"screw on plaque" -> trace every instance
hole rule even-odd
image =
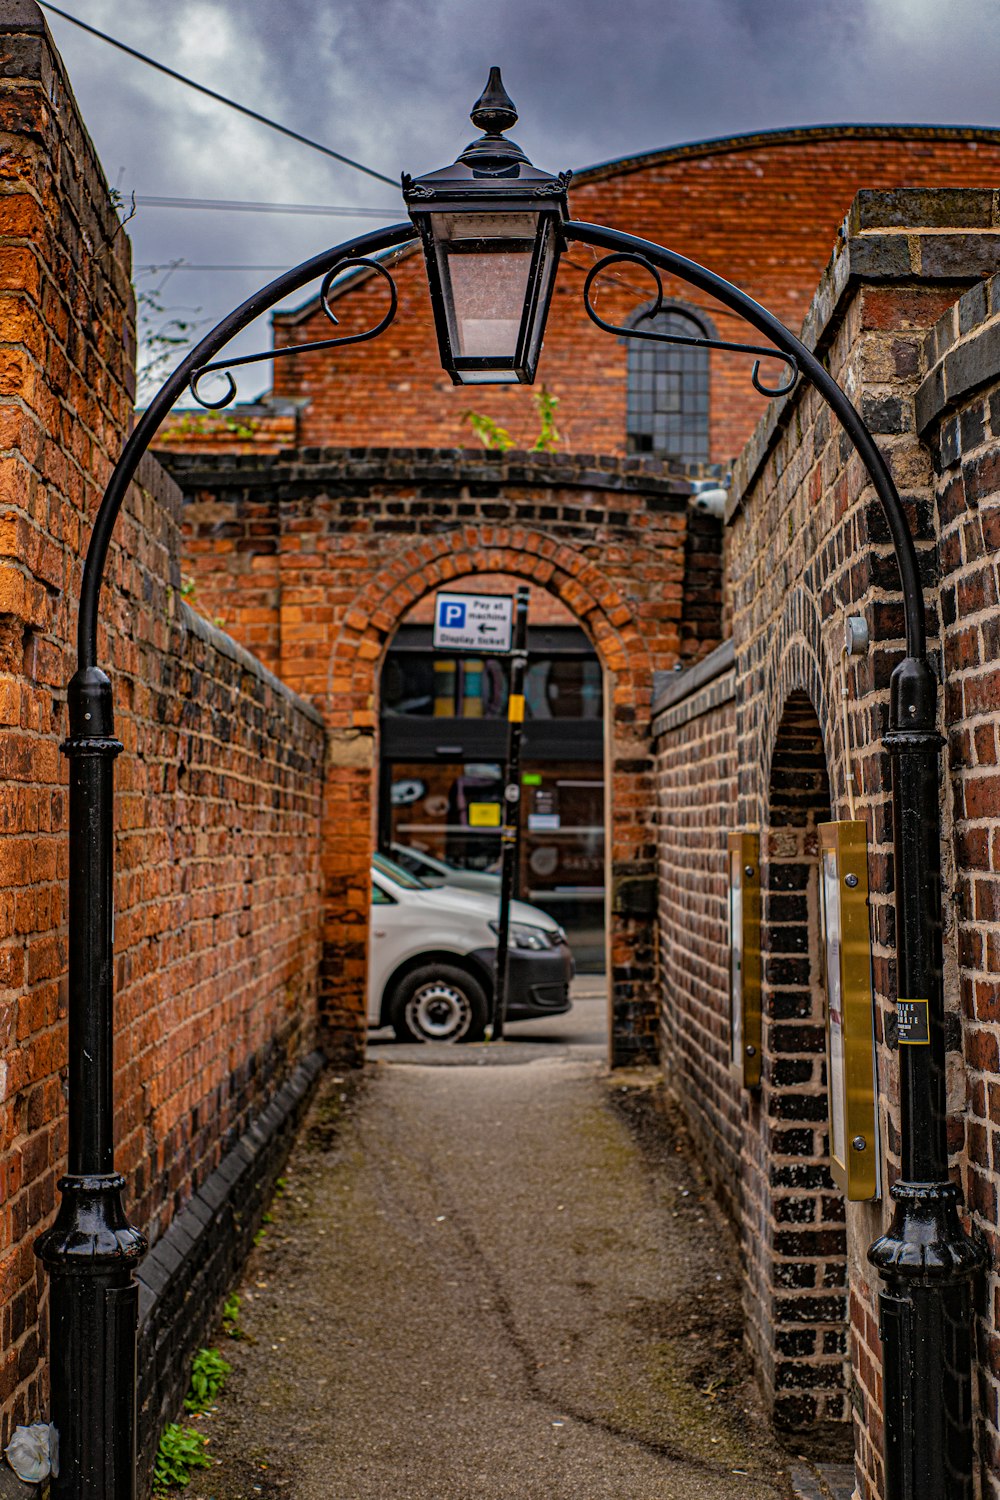
[[[866,1137],[859,1135],[852,1140],[852,1146],[855,1151],[861,1152],[866,1150],[867,1144]]]
[[[855,873],[850,873],[845,876],[845,884],[851,889],[857,888],[858,883],[858,877]]]

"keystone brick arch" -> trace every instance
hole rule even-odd
[[[609,915],[608,950],[610,1054],[618,1062],[651,1050],[656,1017],[654,990],[655,930],[641,912],[628,913],[627,892],[651,863],[655,802],[645,725],[652,696],[654,662],[634,607],[581,551],[537,530],[472,526],[423,540],[399,553],[369,581],[345,612],[329,658],[327,719],[331,726],[326,795],[326,891],[325,956],[322,1002],[327,1024],[341,1036],[357,1023],[353,1013],[367,963],[368,866],[374,825],[377,763],[378,679],[388,645],[405,615],[424,597],[456,579],[495,574],[513,576],[547,589],[571,611],[591,639],[604,671],[608,711],[605,721],[610,888],[617,895]]]
[[[740,757],[741,783],[745,814],[752,823],[766,818],[773,759],[788,701],[794,693],[804,692],[812,702],[822,737],[828,765],[837,781],[845,763],[835,705],[836,696],[829,683],[828,652],[818,601],[807,589],[795,588],[785,596],[782,609],[772,629],[759,631],[747,652],[737,663],[742,686],[738,694],[742,753]]]

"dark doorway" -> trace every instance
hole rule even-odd
[[[398,857],[404,849],[489,876],[499,868],[501,807],[507,730],[507,662],[505,658],[454,656],[432,650],[430,624],[403,623],[386,654],[381,677],[378,845]],[[604,694],[601,665],[583,630],[571,624],[529,625],[525,724],[522,754],[522,834],[515,892],[520,899],[543,908],[565,928],[580,972],[602,972],[605,965],[605,855]]]

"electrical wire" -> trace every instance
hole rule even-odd
[[[369,167],[303,135],[226,96],[199,83],[86,23],[47,0],[38,0],[42,7],[132,57],[199,92],[285,135],[367,175],[395,187],[399,186],[396,181]]]
[[[330,216],[376,218],[383,219],[398,212],[397,208],[356,207],[345,205],[326,205],[189,198],[137,194],[134,199],[137,206],[145,207],[194,209]]]
[[[287,263],[272,265],[243,263],[245,264],[202,264],[183,261],[167,261],[134,266],[137,273],[175,272],[180,271],[210,272],[214,271],[229,272],[239,272],[254,271],[275,273],[287,269]]]

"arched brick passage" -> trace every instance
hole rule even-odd
[[[744,1170],[748,1327],[776,1423],[821,1440],[850,1442],[850,1412],[845,1387],[847,1332],[845,1205],[828,1172],[824,997],[821,975],[817,824],[831,817],[830,786],[820,721],[808,693],[796,687],[785,698],[773,745],[761,842],[764,1072],[759,1096],[750,1104]]]
[[[401,620],[419,600],[458,577],[501,573],[545,587],[573,613],[590,637],[604,668],[606,683],[605,757],[607,768],[607,812],[611,893],[653,871],[655,802],[645,724],[652,691],[652,665],[647,644],[626,602],[597,567],[585,561],[576,550],[533,531],[467,528],[405,549],[374,577],[346,611],[328,663],[329,721],[344,719],[332,729],[328,758],[325,856],[327,900],[323,986],[323,1013],[342,1051],[357,1028],[358,976],[364,972],[367,952],[368,866],[374,829],[377,760],[378,672],[385,650]],[[612,900],[607,940],[610,983],[610,1051],[617,1062],[652,1050],[655,1020],[655,927]]]
[[[325,834],[326,924],[320,1008],[327,1044],[342,1061],[363,1053],[369,855],[374,837],[378,667],[392,633],[415,602],[459,577],[499,571],[538,585],[557,596],[588,633],[606,672],[605,764],[607,769],[613,1062],[655,1055],[657,1034],[655,898],[656,865],[655,808],[649,724],[654,674],[697,659],[718,644],[721,612],[720,527],[688,507],[688,483],[658,460],[554,453],[371,449],[301,451],[295,455],[173,458],[171,467],[185,494],[186,560],[197,580],[196,600],[323,713],[329,732]]]

